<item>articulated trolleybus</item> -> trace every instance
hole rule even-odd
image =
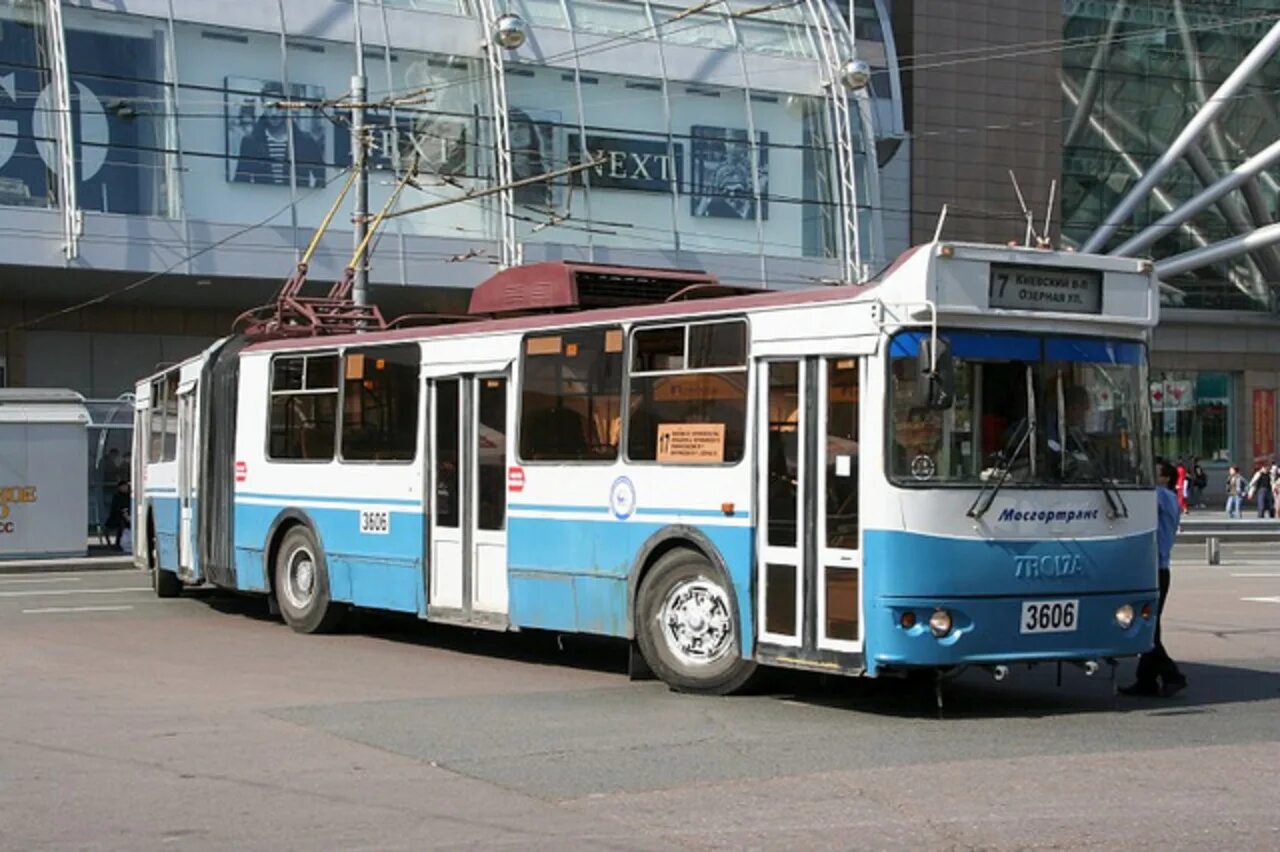
[[[268,597],[294,630],[330,630],[351,606],[400,611],[435,621],[503,629],[591,633],[632,639],[633,659],[679,690],[724,694],[742,687],[760,664],[868,677],[984,666],[1001,678],[1013,663],[1073,662],[1087,671],[1152,647],[1157,576],[1146,346],[1159,309],[1153,269],[1144,261],[1050,251],[937,242],[913,248],[867,285],[729,295],[689,274],[548,262],[501,271],[474,291],[471,318],[447,324],[261,339],[231,338],[137,386],[138,562],[150,567],[162,597],[201,582]]]

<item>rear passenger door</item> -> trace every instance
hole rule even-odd
[[[427,617],[433,620],[468,623],[483,626],[506,626],[508,607],[507,566],[506,482],[511,416],[508,373],[505,369],[436,377],[430,380],[428,517],[427,532]]]

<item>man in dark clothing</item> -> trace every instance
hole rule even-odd
[[[112,496],[106,527],[109,533],[114,534],[114,541],[111,542],[111,546],[118,551],[122,550],[121,542],[124,531],[130,527],[131,499],[130,482],[123,480],[117,483],[116,490]]]
[[[1156,464],[1157,534],[1159,594],[1156,625],[1153,650],[1141,655],[1134,684],[1120,689],[1121,694],[1133,696],[1171,696],[1186,687],[1188,682],[1162,644],[1162,615],[1169,592],[1171,551],[1181,515],[1177,497],[1170,488],[1173,474],[1166,461],[1158,460]]]
[[[240,141],[234,181],[283,185],[289,184],[288,170],[290,134],[290,119],[280,104],[284,99],[283,86],[277,82],[268,82],[263,85],[259,100],[259,114],[250,132]],[[319,187],[325,184],[322,146],[295,122],[293,126],[292,140],[298,185],[302,187]]]

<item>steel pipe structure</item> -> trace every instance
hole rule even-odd
[[[1133,256],[1147,248],[1172,229],[1179,226],[1204,210],[1228,193],[1252,180],[1263,170],[1280,161],[1280,139],[1256,154],[1184,203],[1109,253],[1123,257]]]
[[[1155,270],[1158,278],[1165,279],[1196,269],[1248,253],[1280,244],[1280,223],[1273,223],[1246,234],[1177,255],[1156,263]]]
[[[1195,142],[1221,111],[1280,46],[1280,22],[1277,22],[1249,53],[1221,85],[1164,152],[1082,246],[1082,251],[1099,252],[1116,232],[1121,222],[1127,220],[1142,201],[1157,185],[1171,167],[1183,157],[1191,144]]]

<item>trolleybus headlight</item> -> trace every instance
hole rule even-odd
[[[1123,604],[1115,611],[1115,621],[1122,629],[1126,629],[1130,627],[1134,621],[1135,613],[1133,607],[1128,604]]]
[[[912,611],[908,610],[903,612],[900,617],[900,626],[904,629],[910,629],[915,626],[917,619],[916,614]]]
[[[929,622],[930,629],[935,636],[940,638],[950,634],[952,627],[952,619],[950,613],[944,609],[936,609],[930,617]]]
[[[1150,603],[1144,603],[1141,608],[1141,616],[1144,621],[1149,621],[1151,617],[1151,607]]]

